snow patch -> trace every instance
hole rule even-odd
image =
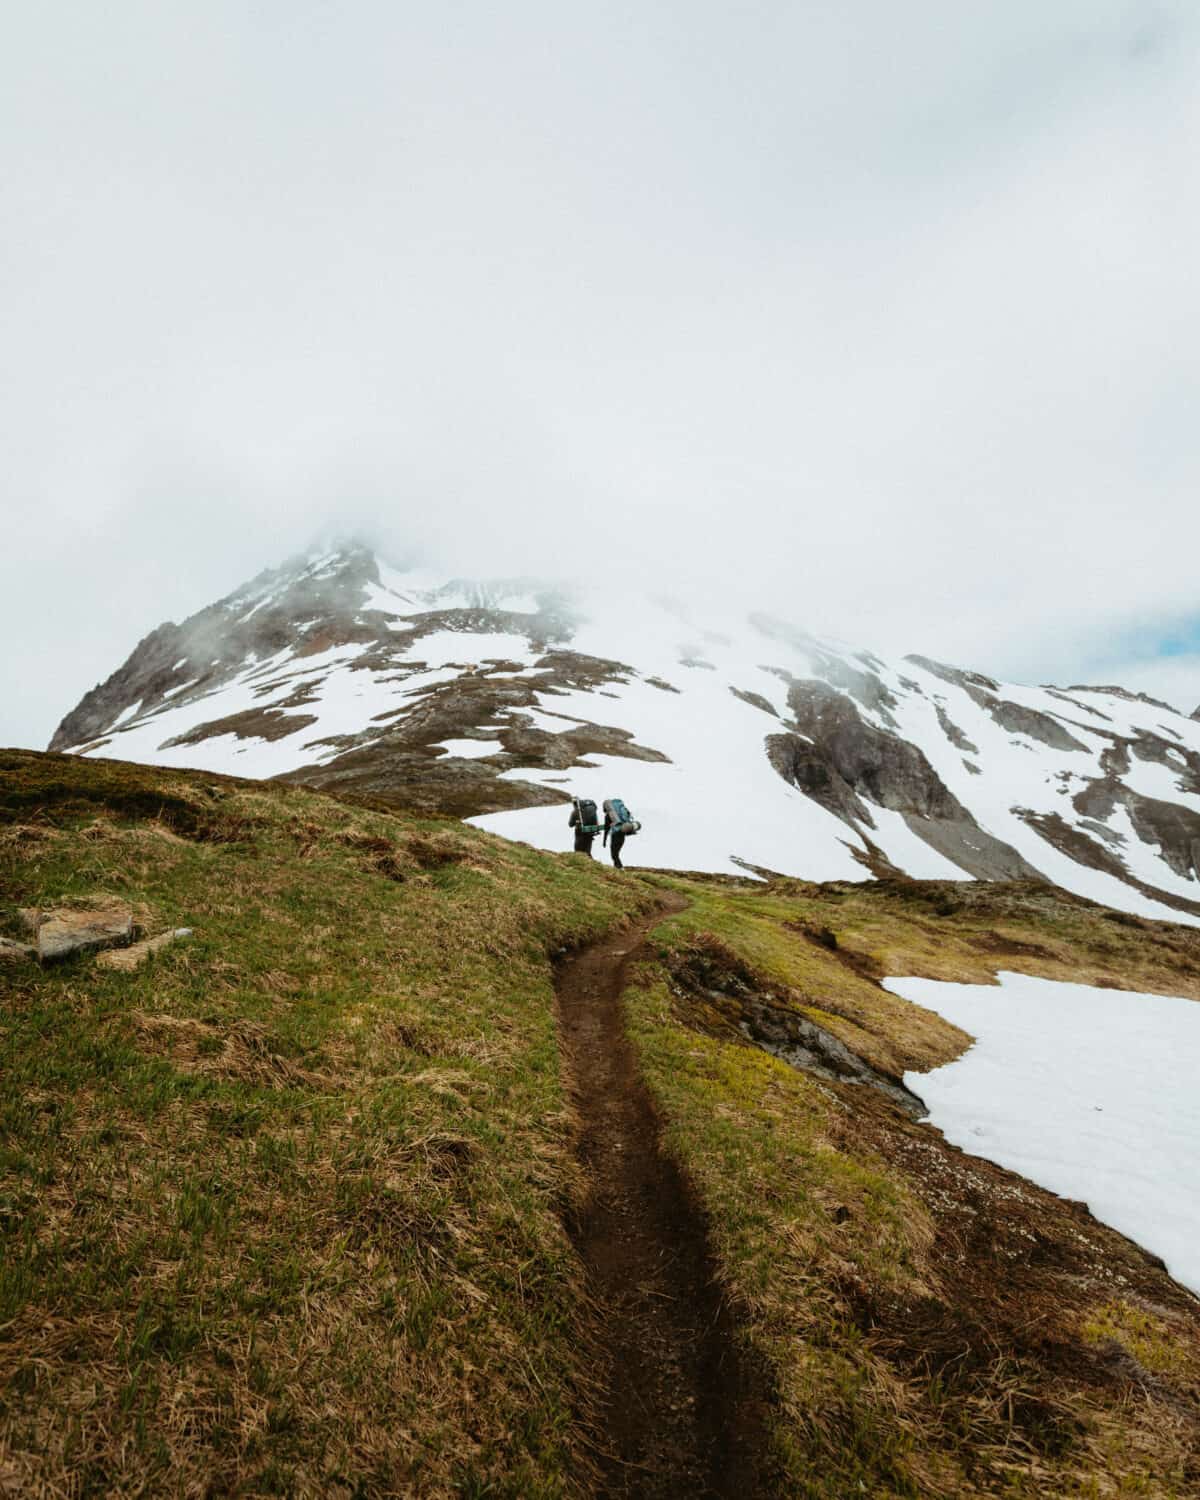
[[[1184,998],[1125,992],[1001,972],[998,987],[890,977],[882,982],[891,993],[933,1010],[978,1039],[960,1059],[928,1073],[907,1072],[904,1082],[928,1104],[931,1120],[953,1144],[1017,1172],[1061,1196],[1085,1201],[1094,1215],[1164,1259],[1174,1277],[1200,1294],[1200,1089],[1200,1003]]]
[[[502,747],[498,740],[483,741],[474,739],[448,739],[437,743],[453,757],[470,759],[487,757],[501,751]]]

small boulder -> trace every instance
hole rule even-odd
[[[56,908],[40,912],[36,928],[37,957],[43,962],[60,959],[77,952],[107,948],[130,943],[133,933],[133,918],[131,909],[123,902],[107,906],[88,908]]]
[[[129,972],[137,969],[151,956],[176,941],[191,935],[192,929],[178,928],[122,948],[115,948],[100,954],[97,959],[97,965],[114,970]]]
[[[37,949],[30,945],[17,942],[0,936],[0,964],[35,958]]]

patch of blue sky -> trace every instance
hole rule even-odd
[[[1159,657],[1171,657],[1200,655],[1200,616],[1197,616],[1160,638],[1153,654]]]
[[[1200,612],[1194,615],[1149,621],[1122,631],[1104,644],[1103,650],[1094,650],[1090,655],[1093,661],[1153,662],[1183,657],[1200,656]]]

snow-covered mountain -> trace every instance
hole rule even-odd
[[[62,721],[50,749],[260,777],[283,777],[455,815],[546,848],[565,849],[568,795],[621,796],[645,825],[629,856],[658,867],[726,872],[771,871],[824,881],[900,873],[929,878],[1043,878],[1078,894],[1142,915],[1200,923],[1200,720],[1118,687],[1025,688],[914,656],[892,659],[809,635],[773,617],[556,588],[525,579],[468,582],[392,567],[357,545],[294,559],[178,625],[161,625]]]

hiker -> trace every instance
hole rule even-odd
[[[624,867],[619,855],[627,836],[637,833],[641,826],[631,815],[623,802],[619,797],[604,800],[604,833],[603,842],[609,845],[613,864],[618,870]]]
[[[572,812],[567,825],[575,831],[574,842],[574,850],[592,857],[592,844],[595,836],[600,830],[595,802],[590,799],[581,799],[576,797],[572,799]]]

